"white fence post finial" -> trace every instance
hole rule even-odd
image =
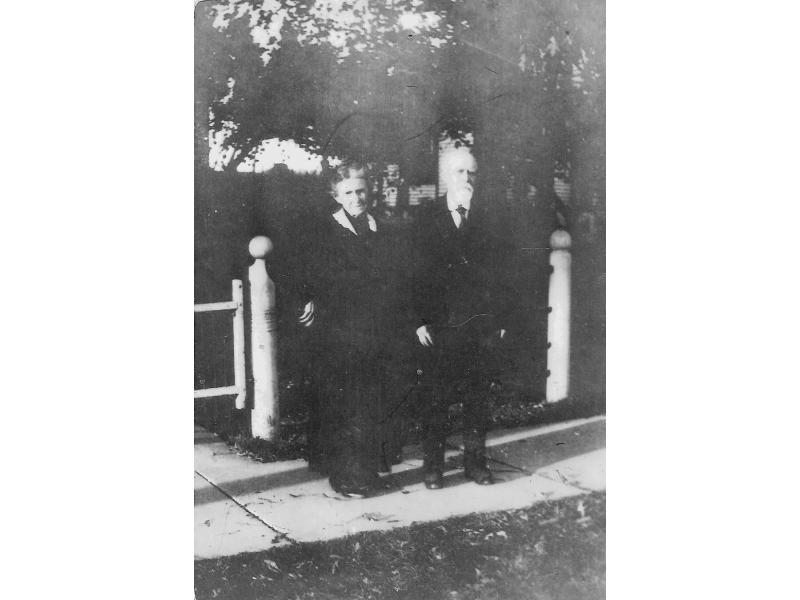
[[[268,275],[264,258],[271,252],[273,245],[269,238],[261,235],[250,240],[249,251],[255,261],[249,268],[249,276],[251,295],[251,347],[254,387],[253,408],[251,418],[252,436],[276,442],[278,436],[279,420],[275,309],[275,285]]]
[[[555,402],[567,398],[569,390],[570,339],[571,265],[571,236],[567,231],[559,229],[553,232],[550,239],[550,264],[552,268],[549,281],[548,305],[550,309],[548,317],[547,336],[548,341],[547,360],[548,375],[546,385],[546,402]]]

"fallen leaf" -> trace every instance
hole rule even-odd
[[[385,515],[381,513],[373,512],[375,513],[364,513],[359,517],[365,518],[371,521],[381,521],[388,520],[395,515]]]
[[[264,561],[263,561],[269,569],[275,572],[279,573],[281,572],[279,567],[275,561],[268,559],[264,559]]]

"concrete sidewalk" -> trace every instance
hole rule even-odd
[[[335,493],[324,478],[308,470],[306,462],[299,460],[264,463],[238,455],[220,439],[199,427],[195,429],[195,559],[210,558],[266,549],[291,543],[332,539],[363,531],[382,530],[473,513],[522,508],[543,500],[567,497],[605,489],[605,416],[599,416],[547,426],[490,432],[487,444],[491,467],[499,482],[491,486],[478,486],[462,477],[460,450],[448,450],[444,488],[436,491],[426,490],[422,482],[422,459],[419,446],[406,447],[404,463],[394,466],[390,476],[398,487],[389,493],[366,499],[350,499]],[[460,435],[451,440],[454,449],[460,442]]]

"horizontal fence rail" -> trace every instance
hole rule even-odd
[[[231,386],[208,388],[194,391],[194,398],[196,399],[214,397],[228,395],[238,394],[242,392],[241,388],[235,385]]]
[[[235,301],[231,301],[227,302],[223,302],[200,304],[194,305],[194,313],[209,312],[227,310],[235,310],[239,308],[239,304]]]

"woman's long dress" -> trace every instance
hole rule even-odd
[[[317,387],[319,395],[312,419],[311,451],[319,469],[329,474],[333,487],[370,485],[400,454],[399,415],[403,395],[389,376],[392,367],[400,303],[399,284],[390,242],[380,229],[361,231],[359,236],[332,217],[319,242],[315,261],[314,298],[320,333],[315,362],[321,382]]]

